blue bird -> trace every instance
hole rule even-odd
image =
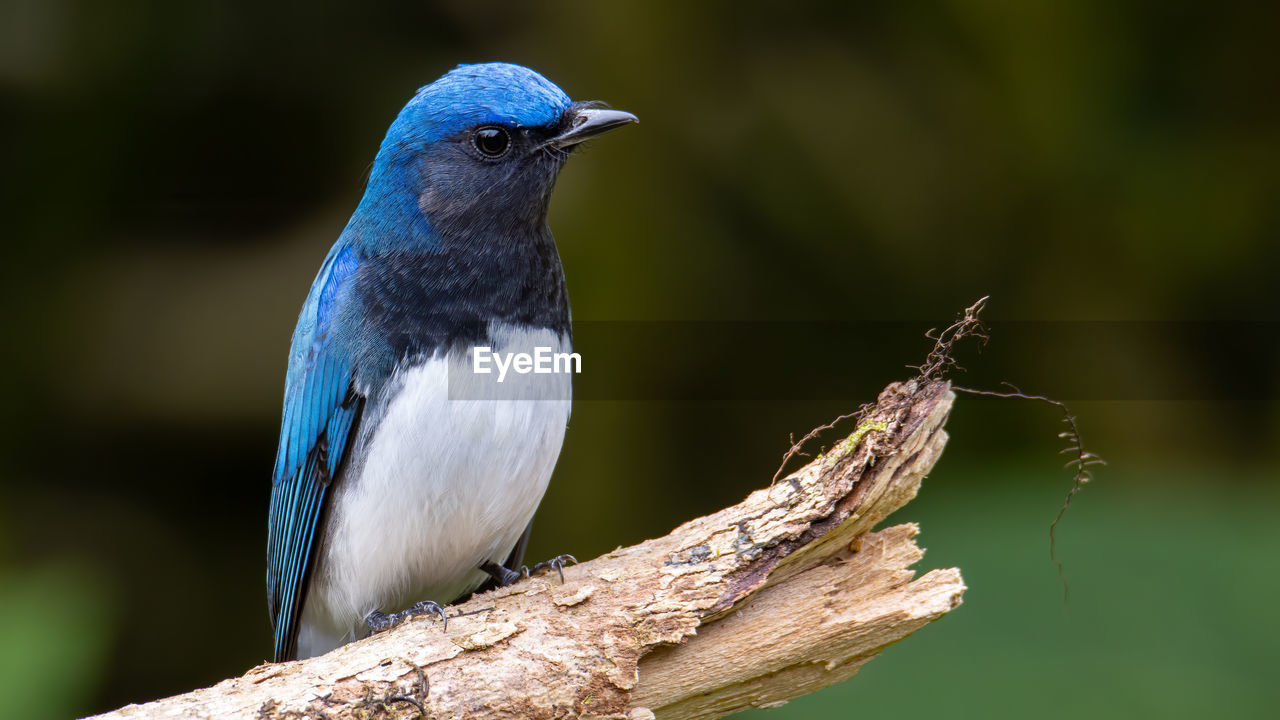
[[[493,353],[571,352],[570,306],[561,261],[546,220],[552,187],[570,151],[581,141],[636,120],[635,115],[569,99],[561,89],[528,68],[510,64],[461,65],[416,93],[392,123],[377,153],[363,198],[325,259],[308,295],[292,339],[269,515],[267,588],[277,661],[314,656],[389,626],[409,614],[432,611],[485,585],[517,580],[531,524],[559,454],[570,410],[570,376],[566,373],[511,375],[502,382],[479,369],[477,347]]]

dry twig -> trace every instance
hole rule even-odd
[[[921,558],[911,523],[872,532],[875,525],[913,497],[946,444],[944,425],[954,397],[947,383],[918,379],[888,387],[849,440],[739,504],[682,525],[669,534],[566,569],[564,583],[542,576],[478,596],[453,609],[446,633],[433,620],[417,620],[310,660],[262,665],[213,687],[151,703],[124,707],[101,718],[525,718],[714,718],[750,707],[775,705],[847,678],[881,650],[958,606],[964,587],[957,569],[934,570],[916,579],[910,567]]]

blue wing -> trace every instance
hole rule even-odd
[[[363,406],[363,398],[354,390],[350,358],[332,331],[344,287],[359,263],[354,251],[340,243],[329,253],[304,306],[293,339],[286,385],[281,433],[274,470],[268,532],[268,600],[275,633],[275,661],[292,659],[296,654],[298,628],[330,484],[338,474]]]

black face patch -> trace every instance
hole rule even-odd
[[[449,232],[477,227],[523,223],[532,226],[545,223],[550,194],[566,155],[545,145],[551,133],[546,129],[500,128],[506,135],[506,147],[497,155],[484,154],[482,146],[496,151],[500,143],[490,138],[493,144],[487,145],[479,137],[487,131],[498,131],[498,126],[487,125],[469,129],[434,144],[416,159],[422,189],[418,198],[418,207],[447,241]]]
[[[367,330],[366,363],[429,355],[441,348],[476,344],[485,340],[490,322],[494,320],[569,333],[569,303],[560,258],[545,219],[552,189],[566,154],[543,147],[550,131],[509,128],[509,144],[499,157],[486,157],[476,146],[474,128],[435,144],[413,160],[421,182],[416,204],[440,242],[430,250],[384,248],[362,262],[357,273],[357,297],[362,298],[362,320]]]

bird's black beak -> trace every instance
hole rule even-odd
[[[574,106],[565,113],[561,132],[547,141],[545,145],[560,149],[568,148],[607,131],[628,124],[638,122],[638,118],[633,114],[622,111],[594,107]]]

